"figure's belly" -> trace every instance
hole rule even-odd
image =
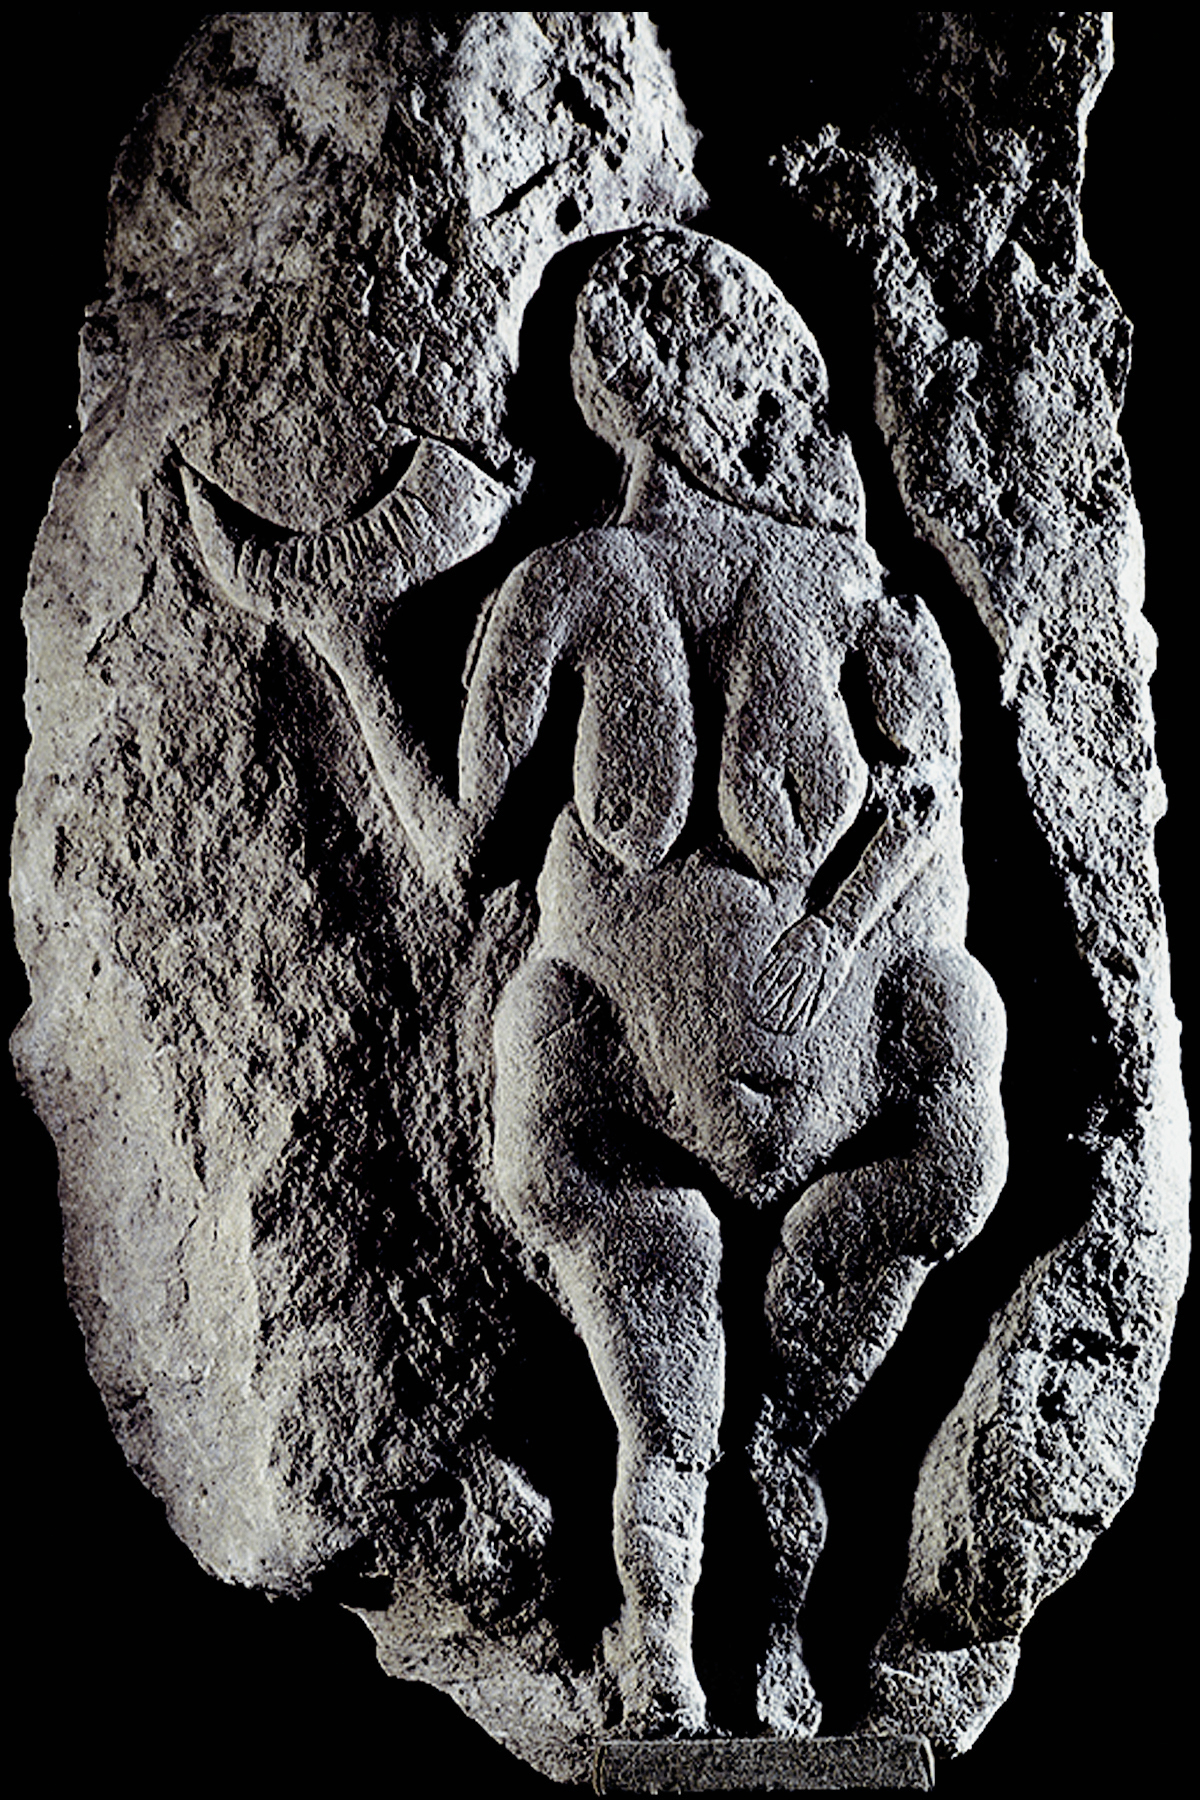
[[[860,973],[853,976],[814,1033],[773,1033],[758,1019],[753,984],[766,953],[790,923],[766,885],[702,851],[643,875],[624,869],[591,844],[570,807],[556,823],[539,888],[542,948],[583,971],[609,999],[646,1079],[659,1124],[676,1141],[703,1159],[728,1186],[768,1190],[772,1184],[801,1179],[857,1125],[869,1102],[873,998]]]

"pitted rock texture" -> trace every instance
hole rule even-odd
[[[1010,1688],[1018,1635],[1040,1601],[1073,1573],[1130,1492],[1153,1406],[1186,1264],[1187,1133],[1152,834],[1163,807],[1147,690],[1156,644],[1143,616],[1143,543],[1118,423],[1129,359],[1130,326],[1083,241],[1080,207],[1086,120],[1113,58],[1109,15],[1042,15],[1021,33],[980,15],[924,14],[912,61],[911,97],[862,139],[830,132],[782,151],[779,168],[798,201],[860,253],[870,272],[876,329],[876,409],[905,507],[917,531],[941,552],[998,646],[1002,696],[1016,719],[1018,756],[1033,815],[1049,849],[1105,1026],[1104,1064],[1087,1123],[1091,1186],[1086,1224],[1032,1268],[996,1321],[961,1400],[932,1445],[919,1486],[904,1604],[879,1653],[878,1717],[892,1722],[919,1717],[941,1748],[964,1748]]]
[[[113,182],[106,299],[90,313],[83,339],[83,410],[90,417],[136,366],[151,365],[154,395],[175,398],[175,416],[159,425],[189,463],[254,513],[295,530],[315,530],[357,506],[402,446],[424,435],[460,444],[501,478],[518,481],[528,465],[507,433],[523,315],[552,256],[578,239],[651,219],[687,217],[704,199],[691,171],[694,138],[645,14],[225,14],[200,33],[124,145]]]
[[[495,600],[472,672],[460,748],[460,803],[488,821],[539,733],[556,670],[575,667],[583,678],[571,800],[554,824],[538,884],[539,935],[496,1010],[493,1173],[501,1206],[584,1343],[619,1434],[613,1541],[624,1603],[605,1655],[620,1684],[623,1732],[641,1736],[704,1728],[708,1711],[690,1651],[707,1487],[724,1411],[723,1269],[758,1208],[781,1222],[762,1288],[770,1347],[756,1369],[764,1393],[751,1458],[773,1548],[771,1617],[757,1679],[757,1718],[778,1733],[813,1734],[822,1711],[804,1661],[799,1624],[826,1522],[812,1453],[895,1344],[926,1275],[980,1231],[1004,1183],[1006,1143],[999,1092],[1005,1016],[992,982],[966,951],[956,696],[947,652],[921,602],[895,593],[863,540],[861,485],[846,442],[828,426],[826,371],[803,322],[761,270],[715,239],[680,231],[633,234],[595,265],[579,297],[573,366],[583,416],[627,461],[619,519],[535,554],[516,569]]]
[[[462,564],[492,538],[528,476],[528,459],[506,435],[521,318],[546,266],[571,236],[689,212],[700,200],[670,69],[644,19],[614,15],[482,14],[451,20],[255,14],[214,18],[125,144],[114,183],[108,290],[83,331],[83,435],[38,546],[28,611],[37,749],[27,777],[17,858],[21,942],[35,997],[16,1055],[60,1146],[68,1273],[95,1371],[126,1449],[200,1559],[220,1575],[289,1591],[373,1538],[381,1505],[405,1536],[405,1494],[474,1479],[448,1471],[507,1339],[503,1269],[480,1250],[468,1150],[483,1104],[455,1051],[466,914],[421,862],[421,817],[397,828],[392,770],[372,767],[363,710],[385,705],[386,615],[411,585]],[[214,479],[232,507],[309,533],[363,512],[399,470],[416,561],[385,524],[383,548],[358,527],[317,538],[324,579],[351,587],[380,629],[356,636],[365,699],[356,711],[318,644],[232,609],[213,591],[184,502],[180,465]],[[500,897],[464,990],[487,1012],[488,964],[522,928],[520,903]],[[463,649],[489,578],[473,575],[435,604],[457,608]],[[517,1487],[514,1530],[535,1562],[541,1527]],[[470,139],[495,112],[519,122],[482,148]],[[409,664],[424,659],[424,629],[408,619]],[[506,1479],[481,1450],[484,1483]]]
[[[689,220],[703,203],[682,103],[645,15],[255,15],[219,16],[199,34],[123,149],[114,186],[107,289],[83,329],[82,443],[62,473],[33,567],[27,612],[33,742],[15,850],[18,930],[34,997],[15,1044],[23,1078],[58,1145],[69,1276],[95,1375],[126,1453],[207,1568],[278,1593],[318,1586],[357,1602],[362,1575],[391,1583],[391,1606],[367,1615],[390,1672],[439,1685],[500,1740],[556,1779],[586,1781],[593,1741],[636,1685],[637,1646],[596,1643],[622,1598],[611,1573],[599,1598],[580,1574],[606,1563],[612,1456],[594,1377],[580,1355],[560,1417],[530,1422],[571,1329],[537,1290],[547,1266],[496,1195],[494,1027],[563,904],[561,888],[534,893],[556,812],[572,797],[571,745],[546,755],[487,835],[452,806],[463,684],[519,610],[487,599],[537,549],[592,527],[617,498],[611,469],[566,401],[570,310],[604,233]],[[800,205],[864,254],[855,280],[876,299],[880,421],[914,526],[938,547],[995,638],[1031,815],[1050,850],[1104,1031],[1078,1211],[1087,1224],[1034,1259],[996,1320],[921,1474],[907,1587],[874,1665],[874,1722],[929,1734],[944,1755],[969,1745],[1013,1684],[1020,1630],[1128,1495],[1151,1413],[1182,1273],[1183,1110],[1149,835],[1160,807],[1145,688],[1152,652],[1140,614],[1140,545],[1117,428],[1129,330],[1079,236],[1082,124],[1110,55],[1097,14],[991,30],[968,15],[918,15],[910,96],[874,133],[838,124],[780,159]],[[861,534],[861,501],[850,455],[778,456],[770,406],[746,438],[727,409],[742,371],[679,340],[641,375],[715,400],[668,449],[722,505],[769,514],[776,530]],[[759,1479],[784,1561],[785,1641],[825,1527],[803,1427],[779,1405],[747,1446]],[[785,1724],[814,1717],[798,1648],[785,1645],[765,1683]],[[782,240],[748,247],[804,312],[806,287]],[[777,1321],[811,1304],[787,1270],[775,1277]],[[770,384],[813,398],[802,357]],[[842,1331],[848,1397],[866,1376]],[[704,227],[738,243],[737,207]],[[987,1251],[1009,1195],[964,1261]],[[938,1271],[915,1312],[941,1305]]]

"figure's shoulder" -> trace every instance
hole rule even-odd
[[[584,579],[593,583],[608,576],[628,580],[648,573],[656,566],[651,545],[637,533],[620,526],[600,526],[577,533],[536,549],[518,565],[509,579],[525,587],[571,589]]]
[[[912,594],[895,592],[883,585],[872,597],[864,619],[864,643],[866,648],[884,656],[900,655],[937,665],[948,664],[948,652],[934,616],[921,598]]]
[[[786,524],[764,519],[756,562],[757,583],[783,611],[847,649],[857,642],[884,594],[883,571],[870,546],[862,538],[845,531]]]

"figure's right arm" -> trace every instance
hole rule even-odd
[[[194,533],[214,588],[232,605],[284,630],[296,643],[306,643],[326,667],[344,697],[392,809],[428,878],[457,903],[470,847],[462,816],[434,773],[396,705],[377,654],[377,635],[399,599],[490,543],[515,496],[449,445],[424,441],[393,491],[361,518],[322,533],[271,543],[249,531],[237,535],[220,519],[209,487],[186,466],[181,475]]]

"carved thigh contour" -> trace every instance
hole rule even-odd
[[[723,1343],[718,1296],[722,1244],[716,1219],[701,1193],[654,1178],[651,1137],[622,1105],[621,1046],[609,1008],[584,977],[564,963],[538,957],[510,982],[496,1019],[496,1177],[504,1207],[527,1246],[544,1260],[552,1288],[585,1342],[602,1391],[626,1446],[689,1468],[706,1469],[714,1458],[723,1394]],[[637,1168],[627,1151],[632,1132],[646,1147],[645,1165]]]
[[[906,1247],[935,1261],[963,1247],[983,1225],[1002,1188],[1007,1171],[1007,1141],[1000,1095],[1000,1076],[1007,1030],[1003,1005],[991,977],[963,947],[943,945],[904,960],[886,982],[881,1060],[888,1075],[890,1104],[913,1147],[913,1213]]]

